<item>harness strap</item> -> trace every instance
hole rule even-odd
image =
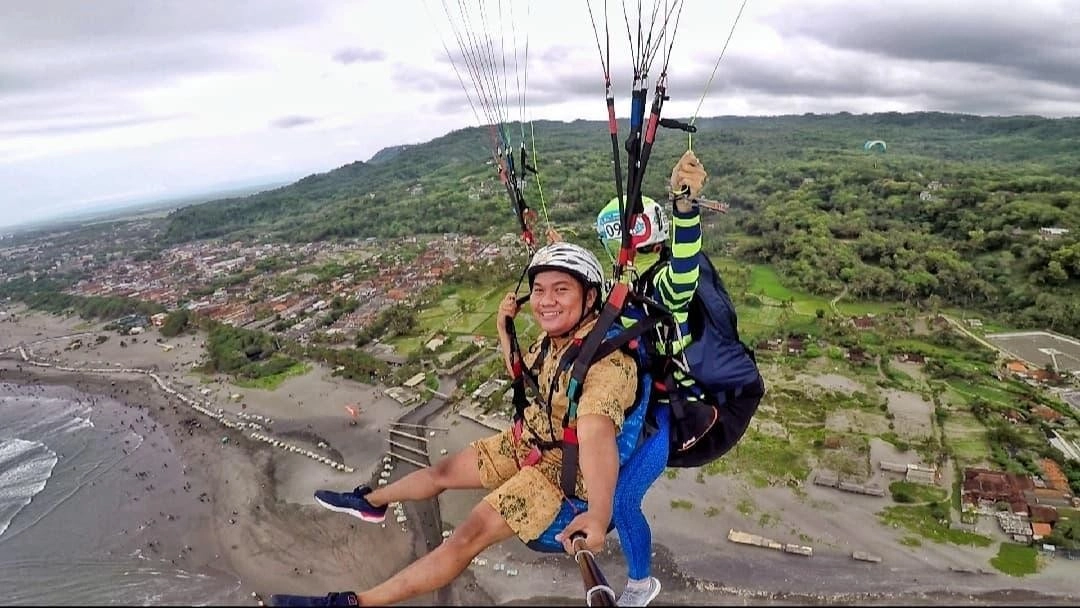
[[[516,326],[512,317],[507,317],[505,321],[505,329],[509,338],[509,346],[512,371],[512,402],[514,406],[514,414],[513,419],[515,423],[523,419],[523,413],[528,404],[526,392],[526,383],[530,381],[534,387],[536,383],[534,376],[530,376],[531,370],[525,370],[520,345],[517,338]],[[517,286],[515,290],[519,289],[527,273],[527,268],[524,268],[519,276]],[[528,299],[528,295],[517,298],[516,303],[519,308]]]
[[[580,353],[574,362],[567,388],[567,394],[570,401],[567,413],[568,419],[576,418],[577,400],[588,369],[595,360],[594,356],[600,344],[606,337],[608,330],[617,322],[623,311],[630,292],[629,286],[624,283],[616,283],[612,288],[596,323],[585,339],[581,347]]]
[[[615,337],[604,341],[598,346],[594,354],[592,363],[599,361],[610,355],[624,346],[634,346],[633,342],[640,337],[657,326],[663,323],[663,319],[658,317],[648,317],[639,321],[619,334]]]
[[[568,406],[563,421],[561,485],[562,491],[568,496],[574,496],[576,492],[576,479],[578,468],[578,439],[575,428],[570,427],[570,422],[576,419],[578,400],[588,369],[595,360],[595,356],[609,329],[617,322],[623,311],[629,292],[629,286],[624,283],[616,283],[612,288],[596,323],[584,340],[574,360],[571,370],[571,376],[567,385]]]
[[[511,343],[514,377],[512,381],[512,402],[514,406],[514,413],[513,420],[517,422],[524,419],[524,411],[528,405],[526,389],[530,388],[540,394],[535,370],[524,365],[515,335],[511,332]],[[535,361],[542,361],[545,357],[550,346],[549,341],[545,339],[542,343],[540,354]],[[508,326],[513,327],[513,322],[509,321]]]
[[[576,428],[568,426],[563,428],[562,453],[562,467],[560,473],[560,486],[564,495],[570,497],[576,495],[576,482],[578,467],[579,447],[576,432]]]

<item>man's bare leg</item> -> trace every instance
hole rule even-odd
[[[511,537],[514,533],[498,511],[482,500],[470,513],[463,523],[455,529],[453,534],[437,547],[390,578],[372,589],[358,594],[361,605],[384,605],[397,603],[444,587],[462,573],[476,556],[489,546]]]
[[[392,483],[375,489],[364,497],[372,506],[381,507],[391,502],[425,500],[436,496],[446,489],[478,489],[482,488],[478,465],[479,453],[476,447],[471,445],[432,466],[415,471]]]

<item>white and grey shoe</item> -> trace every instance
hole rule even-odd
[[[617,601],[617,607],[634,606],[639,607],[648,606],[650,602],[656,598],[660,592],[661,588],[661,583],[656,577],[650,577],[644,581],[629,582]]]

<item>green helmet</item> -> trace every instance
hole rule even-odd
[[[632,243],[635,248],[639,248],[658,243],[663,243],[668,239],[670,223],[667,218],[662,207],[649,197],[642,196],[643,210],[642,214],[638,216],[632,234]],[[617,197],[610,200],[598,214],[596,222],[597,233],[607,252],[614,258],[621,247],[621,222],[619,212],[619,200]]]

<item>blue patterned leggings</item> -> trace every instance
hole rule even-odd
[[[642,509],[642,501],[648,490],[665,469],[668,457],[670,423],[668,408],[660,407],[657,413],[658,431],[637,448],[621,469],[614,501],[614,521],[628,566],[628,578],[639,580],[649,577],[651,569],[652,539],[651,530]]]

